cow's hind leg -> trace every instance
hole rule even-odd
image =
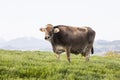
[[[86,53],[84,53],[80,54],[84,57],[86,62],[89,61],[90,55]]]
[[[90,55],[90,49],[87,49],[85,54],[85,58],[86,62],[89,61]]]
[[[90,54],[87,54],[85,57],[86,62],[89,61],[90,58]]]
[[[88,50],[85,51],[80,54],[85,58],[86,61],[89,61],[90,54],[89,54]]]

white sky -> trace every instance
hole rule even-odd
[[[20,37],[30,37],[43,38],[44,34],[39,31],[40,26],[41,27],[43,27],[47,24],[50,23],[54,25],[59,25],[59,24],[75,26],[89,26],[93,28],[96,32],[96,40],[100,39],[109,40],[120,40],[120,0],[0,0],[0,38],[5,38],[3,39],[9,40],[14,39]]]

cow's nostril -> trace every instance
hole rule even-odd
[[[47,37],[44,38],[47,39]]]

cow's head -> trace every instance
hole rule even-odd
[[[57,28],[53,28],[53,25],[49,24],[47,24],[45,28],[40,28],[40,31],[45,33],[45,40],[49,40],[50,41],[52,37],[54,34],[54,33],[58,33],[59,31],[59,29]]]

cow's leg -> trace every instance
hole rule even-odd
[[[88,61],[89,61],[90,55],[90,50],[89,48],[86,52],[85,56],[85,60]]]
[[[90,43],[86,49],[86,56],[85,54],[86,61],[89,61],[90,56],[91,52],[93,55],[94,50],[93,49],[93,43],[91,43],[91,45]]]
[[[86,62],[89,61],[90,55],[91,54],[87,54],[85,57]]]
[[[67,59],[70,63],[70,48],[66,48]]]
[[[56,58],[59,60],[60,58],[60,54],[55,53]]]
[[[60,55],[61,54],[57,53],[56,45],[55,47],[54,45],[53,50],[55,54],[55,57],[58,59],[60,59]]]

